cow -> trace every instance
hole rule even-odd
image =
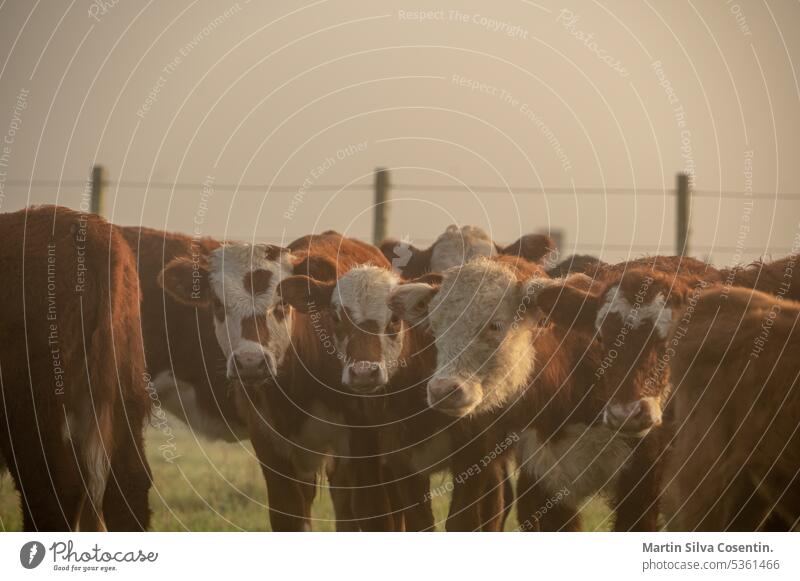
[[[543,234],[534,234],[524,235],[515,242],[504,247],[492,241],[488,233],[479,227],[470,225],[461,226],[450,225],[436,240],[431,246],[423,250],[415,247],[410,243],[387,238],[378,245],[395,270],[407,280],[416,279],[430,272],[437,273],[469,261],[476,257],[489,257],[497,255],[518,256],[534,263],[542,263],[545,267],[552,266],[557,250],[553,238]]]
[[[797,530],[800,520],[800,387],[800,303],[780,299],[758,291],[714,288],[700,293],[677,312],[667,341],[674,346],[669,362],[674,392],[671,404],[675,435],[665,480],[665,520],[668,528],[685,531],[728,531]]]
[[[721,270],[720,277],[723,284],[729,287],[744,287],[754,289],[787,299],[800,300],[800,254],[794,253],[783,258],[769,262],[761,261],[756,261],[746,266],[736,266]]]
[[[399,286],[390,297],[391,309],[409,323],[424,325],[433,333],[437,350],[436,370],[426,386],[429,406],[455,417],[470,417],[487,422],[519,440],[521,473],[518,485],[517,513],[523,530],[579,529],[578,503],[587,497],[585,482],[571,482],[562,502],[551,501],[567,485],[564,467],[551,465],[537,478],[533,470],[548,459],[555,464],[549,450],[537,454],[551,439],[601,441],[591,426],[602,413],[602,406],[592,374],[598,363],[592,338],[561,334],[550,325],[542,325],[542,314],[533,303],[534,295],[552,282],[541,268],[524,261],[500,257],[492,259],[477,259],[463,266],[446,270],[440,283],[413,282]],[[584,479],[600,480],[606,463],[604,458]],[[617,445],[609,448],[604,454],[617,461],[628,449]],[[594,445],[592,452],[603,451],[602,446]]]
[[[350,463],[351,425],[361,425],[360,401],[341,389],[342,362],[329,347],[335,324],[329,316],[300,312],[281,300],[275,290],[282,279],[299,273],[321,280],[332,279],[356,265],[367,263],[385,264],[385,258],[375,247],[331,232],[300,238],[285,248],[273,245],[227,244],[211,251],[206,262],[195,263],[181,257],[166,265],[159,282],[177,301],[193,306],[213,309],[216,337],[225,356],[227,377],[235,387],[235,397],[267,482],[270,520],[273,530],[310,530],[310,507],[316,492],[317,475],[330,455],[336,459],[328,473],[340,531],[352,527],[392,529],[393,525],[384,490],[375,490],[377,508],[363,506],[364,513],[353,514],[354,507],[349,496],[351,467],[366,470],[373,469],[367,461]]]
[[[454,419],[428,407],[425,400],[425,382],[434,369],[435,351],[430,334],[422,326],[409,326],[390,310],[387,303],[389,296],[402,280],[386,266],[364,265],[350,270],[334,281],[320,281],[304,276],[289,277],[280,282],[279,291],[285,301],[299,311],[328,313],[336,322],[333,344],[345,363],[341,384],[371,402],[371,424],[379,426],[380,449],[372,452],[380,454],[387,468],[395,500],[394,510],[403,516],[405,530],[432,530],[434,523],[431,507],[430,474],[442,468],[449,469],[454,478],[453,500],[446,530],[501,530],[505,514],[503,493],[507,494],[508,480],[503,473],[503,458],[486,460],[480,470],[483,476],[469,479],[463,487],[459,476],[485,458],[492,448],[486,427],[467,420]],[[439,275],[426,275],[426,280],[437,280]]]
[[[198,309],[176,300],[166,292],[159,283],[159,277],[166,264],[178,259],[199,263],[206,261],[210,252],[220,246],[219,242],[211,238],[195,238],[182,234],[135,226],[118,228],[136,256],[142,296],[141,312],[144,343],[148,371],[152,379],[154,394],[163,408],[182,420],[196,432],[210,439],[232,442],[246,438],[246,428],[229,393],[229,384],[222,363],[225,359],[215,335],[213,313],[208,309]]]
[[[100,530],[144,530],[149,526],[150,512],[147,495],[152,481],[143,447],[143,431],[149,409],[141,335],[137,271],[134,257],[120,233],[100,217],[55,206],[42,206],[0,215],[0,229],[6,237],[0,251],[0,268],[4,282],[0,287],[0,305],[5,339],[0,349],[0,451],[20,496],[25,531]]]
[[[624,364],[609,365],[609,349],[618,357],[622,346],[604,345],[603,339],[614,339],[625,322],[620,303],[597,317],[603,303],[601,297],[610,280],[651,268],[654,276],[669,289],[669,272],[696,273],[714,270],[697,260],[654,257],[599,269],[594,281],[582,273],[557,282],[529,269],[512,269],[498,261],[479,261],[448,273],[442,286],[410,285],[397,291],[398,310],[428,321],[434,331],[439,357],[436,373],[428,384],[429,403],[458,415],[491,413],[493,409],[507,409],[506,418],[518,417],[512,429],[523,431],[520,453],[522,469],[520,489],[527,490],[517,507],[522,528],[555,530],[576,529],[580,526],[577,510],[585,499],[602,490],[612,495],[617,530],[657,528],[659,467],[654,465],[663,449],[663,435],[659,427],[658,385],[649,394],[636,391],[638,374],[630,378],[623,372],[636,366],[637,347],[645,346],[653,323],[648,317],[656,312],[654,307],[642,313],[644,325],[637,322],[632,329],[643,335],[631,340]],[[617,396],[637,411],[620,410]],[[599,335],[594,321],[605,325]],[[652,285],[653,294],[662,286]]]

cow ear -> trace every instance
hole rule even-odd
[[[331,281],[336,280],[338,275],[336,263],[329,258],[317,255],[311,255],[305,257],[295,264],[293,268],[294,274],[310,277],[319,281]]]
[[[207,307],[211,301],[211,291],[208,276],[208,267],[202,262],[195,262],[186,258],[179,258],[171,261],[159,274],[157,282],[173,299],[182,304],[198,307]]]
[[[391,265],[393,270],[400,273],[408,273],[407,267],[414,261],[414,259],[424,252],[407,241],[400,241],[393,239],[386,239],[379,244],[379,248]]]
[[[551,257],[556,253],[556,245],[553,239],[549,236],[542,234],[530,234],[523,236],[513,243],[505,247],[501,247],[497,246],[497,250],[501,254],[520,257],[534,263],[540,264],[552,262]]]
[[[569,328],[576,327],[581,329],[594,331],[596,318],[601,307],[602,300],[600,296],[591,293],[586,289],[578,288],[569,284],[555,284],[541,289],[536,295],[535,302],[545,315],[558,325]]]
[[[336,281],[321,281],[302,275],[295,275],[285,279],[278,285],[278,293],[284,302],[304,313],[308,313],[330,307],[333,290],[336,285]]]
[[[413,324],[417,324],[422,322],[428,317],[428,308],[430,302],[439,290],[439,286],[415,281],[398,285],[391,293],[387,301],[387,305],[393,313],[408,323]]]

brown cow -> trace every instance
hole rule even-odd
[[[547,235],[537,234],[525,235],[510,245],[503,247],[492,241],[488,233],[479,227],[468,225],[460,227],[451,224],[429,248],[421,250],[406,242],[388,239],[380,243],[380,249],[392,265],[393,269],[402,274],[405,279],[409,280],[418,278],[429,272],[442,272],[446,269],[460,265],[480,256],[487,257],[498,255],[504,255],[521,257],[533,263],[540,263],[546,267],[552,266],[557,250],[554,240]]]
[[[319,281],[301,275],[282,280],[279,290],[285,301],[300,311],[330,314],[337,323],[332,341],[344,362],[343,385],[370,402],[370,424],[377,426],[381,442],[379,453],[385,464],[393,486],[395,509],[403,515],[406,530],[431,530],[434,524],[430,505],[431,497],[429,475],[443,468],[449,469],[454,478],[454,497],[447,530],[502,530],[504,510],[502,457],[481,467],[482,477],[468,480],[468,486],[462,486],[458,476],[483,459],[493,447],[483,425],[479,431],[475,422],[450,418],[428,407],[425,400],[425,383],[435,368],[435,351],[430,334],[420,326],[408,326],[388,309],[387,298],[400,282],[400,277],[384,266],[362,266],[350,270],[335,281]],[[438,275],[427,275],[433,281]]]
[[[142,327],[147,365],[158,400],[165,409],[186,422],[193,430],[211,439],[234,441],[246,438],[246,428],[237,411],[234,400],[228,393],[228,380],[221,364],[225,359],[215,336],[213,313],[208,309],[198,309],[175,300],[159,285],[159,276],[165,265],[176,259],[205,262],[210,252],[221,245],[211,238],[192,238],[186,235],[139,227],[120,227],[121,231],[137,258],[142,297]]]
[[[604,324],[600,338],[615,340],[620,332],[608,335],[608,329],[626,324],[621,300],[605,310],[613,316],[597,316],[604,303],[600,296],[587,291],[593,281],[577,274],[566,287],[524,269],[515,271],[491,261],[480,261],[450,273],[441,289],[428,285],[409,285],[397,298],[431,323],[439,353],[438,370],[427,386],[430,404],[458,415],[488,413],[497,408],[508,409],[507,417],[518,416],[512,429],[524,432],[520,455],[524,468],[520,487],[528,492],[518,505],[523,528],[555,529],[578,528],[577,510],[586,498],[603,489],[613,491],[617,529],[654,530],[657,522],[658,472],[653,465],[663,447],[661,432],[649,430],[660,422],[660,408],[650,403],[661,393],[654,388],[652,394],[635,393],[635,399],[627,394],[627,365],[617,365],[618,377],[609,372],[609,354],[595,335],[595,320]],[[601,274],[611,280],[650,264],[656,279],[660,271],[705,271],[707,266],[696,261],[655,257],[606,268]],[[629,341],[631,349],[624,351],[635,371],[637,347],[648,347],[647,339],[660,314],[655,305],[641,314],[622,335],[643,334]],[[556,326],[539,327],[540,307],[551,314]],[[616,409],[614,397],[618,392],[636,413]],[[625,345],[608,345],[616,358]],[[651,283],[649,299],[662,287]],[[597,423],[605,416],[607,426]]]
[[[390,515],[378,522],[364,520],[364,514],[353,514],[348,491],[350,484],[347,458],[350,454],[351,432],[348,426],[362,424],[359,398],[352,397],[341,388],[343,363],[329,347],[335,324],[329,317],[303,313],[282,302],[275,292],[281,280],[294,274],[309,274],[320,280],[330,279],[361,263],[386,264],[381,252],[370,245],[331,232],[302,238],[285,248],[268,245],[227,244],[210,252],[207,266],[178,258],[166,267],[161,278],[164,288],[178,300],[199,307],[213,307],[216,337],[227,360],[227,376],[237,387],[235,395],[248,425],[248,432],[266,477],[271,521],[274,530],[310,530],[310,509],[316,490],[317,475],[329,455],[338,458],[329,474],[337,517],[337,527],[389,528]],[[384,499],[384,509],[367,508],[372,514],[387,515],[388,499]],[[360,470],[365,464],[359,461],[356,465]]]
[[[103,219],[61,207],[45,206],[0,215],[0,228],[5,238],[0,254],[0,269],[4,280],[0,293],[5,340],[0,350],[0,452],[20,493],[24,527],[26,531],[85,530],[142,530],[148,527],[150,515],[147,496],[150,485],[149,469],[144,455],[142,432],[149,408],[141,339],[137,273],[134,257],[118,232]]]
[[[609,430],[590,426],[603,414],[592,374],[598,360],[591,337],[565,336],[550,326],[541,326],[541,313],[531,302],[542,287],[553,283],[541,269],[522,260],[480,259],[445,272],[441,284],[411,283],[397,287],[391,298],[392,309],[410,323],[426,324],[434,335],[437,352],[436,370],[426,387],[429,405],[455,417],[472,416],[519,440],[521,473],[518,488],[518,514],[524,530],[578,528],[577,508],[597,483],[604,484],[615,470],[606,465],[617,465],[627,456],[628,447],[616,443],[603,447],[609,440]],[[568,442],[586,443],[593,456],[569,455],[560,462],[553,442]],[[576,467],[592,468],[580,479]],[[590,463],[600,451],[596,466]],[[561,455],[572,448],[562,446]]]
[[[739,286],[754,289],[787,299],[800,300],[800,254],[791,254],[783,258],[770,262],[756,261],[745,267],[738,266],[721,270],[720,275],[723,283],[729,287]]]
[[[765,294],[742,289],[723,290],[715,289],[700,294],[677,316],[668,341],[675,346],[669,362],[675,394],[671,403],[676,434],[666,479],[666,524],[670,529],[714,531],[796,530],[800,521],[800,361],[800,303],[780,300]]]

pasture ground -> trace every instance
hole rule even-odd
[[[222,442],[213,442],[197,437],[176,419],[169,423],[173,429],[175,453],[180,455],[172,462],[167,462],[158,447],[165,443],[164,434],[150,428],[147,435],[148,455],[154,477],[154,486],[151,492],[151,505],[153,512],[152,531],[269,531],[266,507],[266,491],[262,475],[249,442],[231,444]],[[20,531],[22,524],[18,498],[9,474],[0,476],[0,531]],[[333,509],[327,489],[323,488],[313,505],[314,530],[331,531],[335,528]],[[608,507],[601,501],[595,500],[588,505],[583,514],[585,530],[608,530],[610,525]],[[449,502],[449,494],[434,498],[434,512],[439,530],[443,529]],[[432,478],[431,488],[436,489],[447,483],[443,476],[437,475]],[[517,526],[516,516],[512,514],[507,523],[507,530],[514,530]]]

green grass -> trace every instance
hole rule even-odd
[[[150,429],[147,434],[148,456],[154,476],[154,485],[151,491],[152,531],[270,531],[267,515],[265,485],[252,448],[247,442],[233,444],[209,441],[196,437],[176,419],[170,422],[174,434],[175,451],[180,456],[171,463],[166,461],[158,448],[166,442],[163,433]],[[18,498],[9,475],[0,478],[0,530],[11,531],[21,530],[21,518]],[[314,530],[331,531],[335,528],[333,508],[327,490],[324,485],[313,506]],[[604,503],[598,500],[590,503],[583,513],[585,530],[609,530],[608,509]],[[442,530],[450,497],[441,496],[433,499],[433,507],[438,529]],[[435,475],[431,483],[432,489],[446,483],[445,476]],[[517,517],[512,514],[507,523],[507,531],[517,527]]]

